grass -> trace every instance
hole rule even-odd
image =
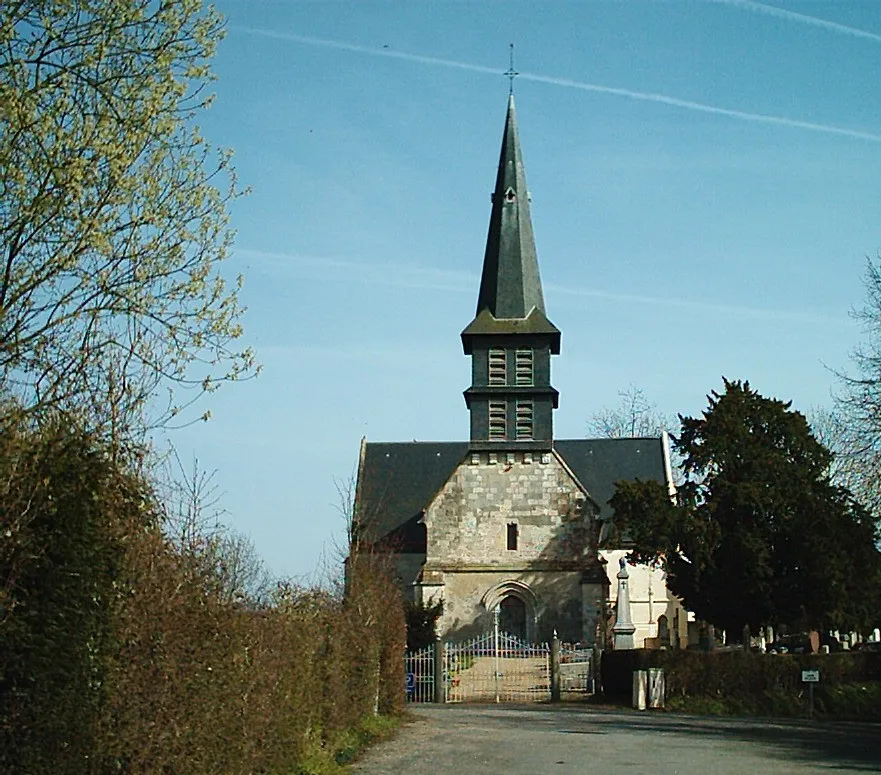
[[[314,748],[305,752],[294,775],[343,775],[347,770],[346,765],[352,763],[365,748],[391,738],[399,727],[402,720],[401,716],[371,716],[363,718],[358,726],[338,734],[329,744],[321,745],[316,744]]]
[[[735,696],[701,697],[673,696],[667,698],[666,709],[699,715],[796,717],[808,716],[808,704],[807,691],[794,695],[778,689],[754,696],[739,695]],[[856,684],[840,684],[829,686],[819,686],[815,694],[814,712],[816,717],[834,719],[861,720],[881,720],[881,683],[863,683]]]

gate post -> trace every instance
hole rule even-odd
[[[434,703],[445,703],[444,658],[444,643],[438,636],[433,645],[433,663]]]
[[[551,643],[550,658],[550,690],[552,702],[559,702],[561,698],[561,644],[555,630]]]

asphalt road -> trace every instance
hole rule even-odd
[[[572,775],[584,773],[645,773],[649,775],[729,775],[759,775],[881,773],[881,725],[875,724],[697,717],[667,713],[605,710],[565,704],[560,706],[465,705],[415,706],[412,723],[406,725],[395,739],[370,750],[351,770],[362,775]]]

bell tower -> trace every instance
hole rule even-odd
[[[550,450],[553,438],[552,410],[558,407],[558,392],[550,385],[550,359],[560,352],[560,332],[546,317],[543,295],[529,207],[529,197],[518,136],[513,93],[509,97],[476,312],[476,316],[461,334],[465,354],[472,357],[472,384],[464,394],[471,418],[470,445],[473,450]]]

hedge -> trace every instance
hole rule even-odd
[[[148,481],[126,469],[99,442],[60,423],[39,430],[9,423],[0,435],[0,771],[34,773],[291,773],[318,772],[338,755],[350,757],[353,739],[363,738],[366,719],[402,711],[405,633],[402,603],[381,557],[367,554],[351,560],[346,595],[289,586],[278,588],[271,606],[229,601],[196,546],[183,550],[161,532],[161,507]]]
[[[667,705],[682,706],[681,700],[720,701],[720,707],[730,710],[781,712],[801,712],[805,688],[801,680],[801,670],[818,669],[821,677],[816,696],[818,711],[850,716],[847,700],[852,690],[860,697],[877,696],[881,685],[881,652],[847,652],[825,655],[778,655],[729,650],[705,652],[678,650],[625,650],[604,652],[602,659],[602,685],[605,698],[618,701],[631,701],[633,671],[654,668],[664,668]]]

